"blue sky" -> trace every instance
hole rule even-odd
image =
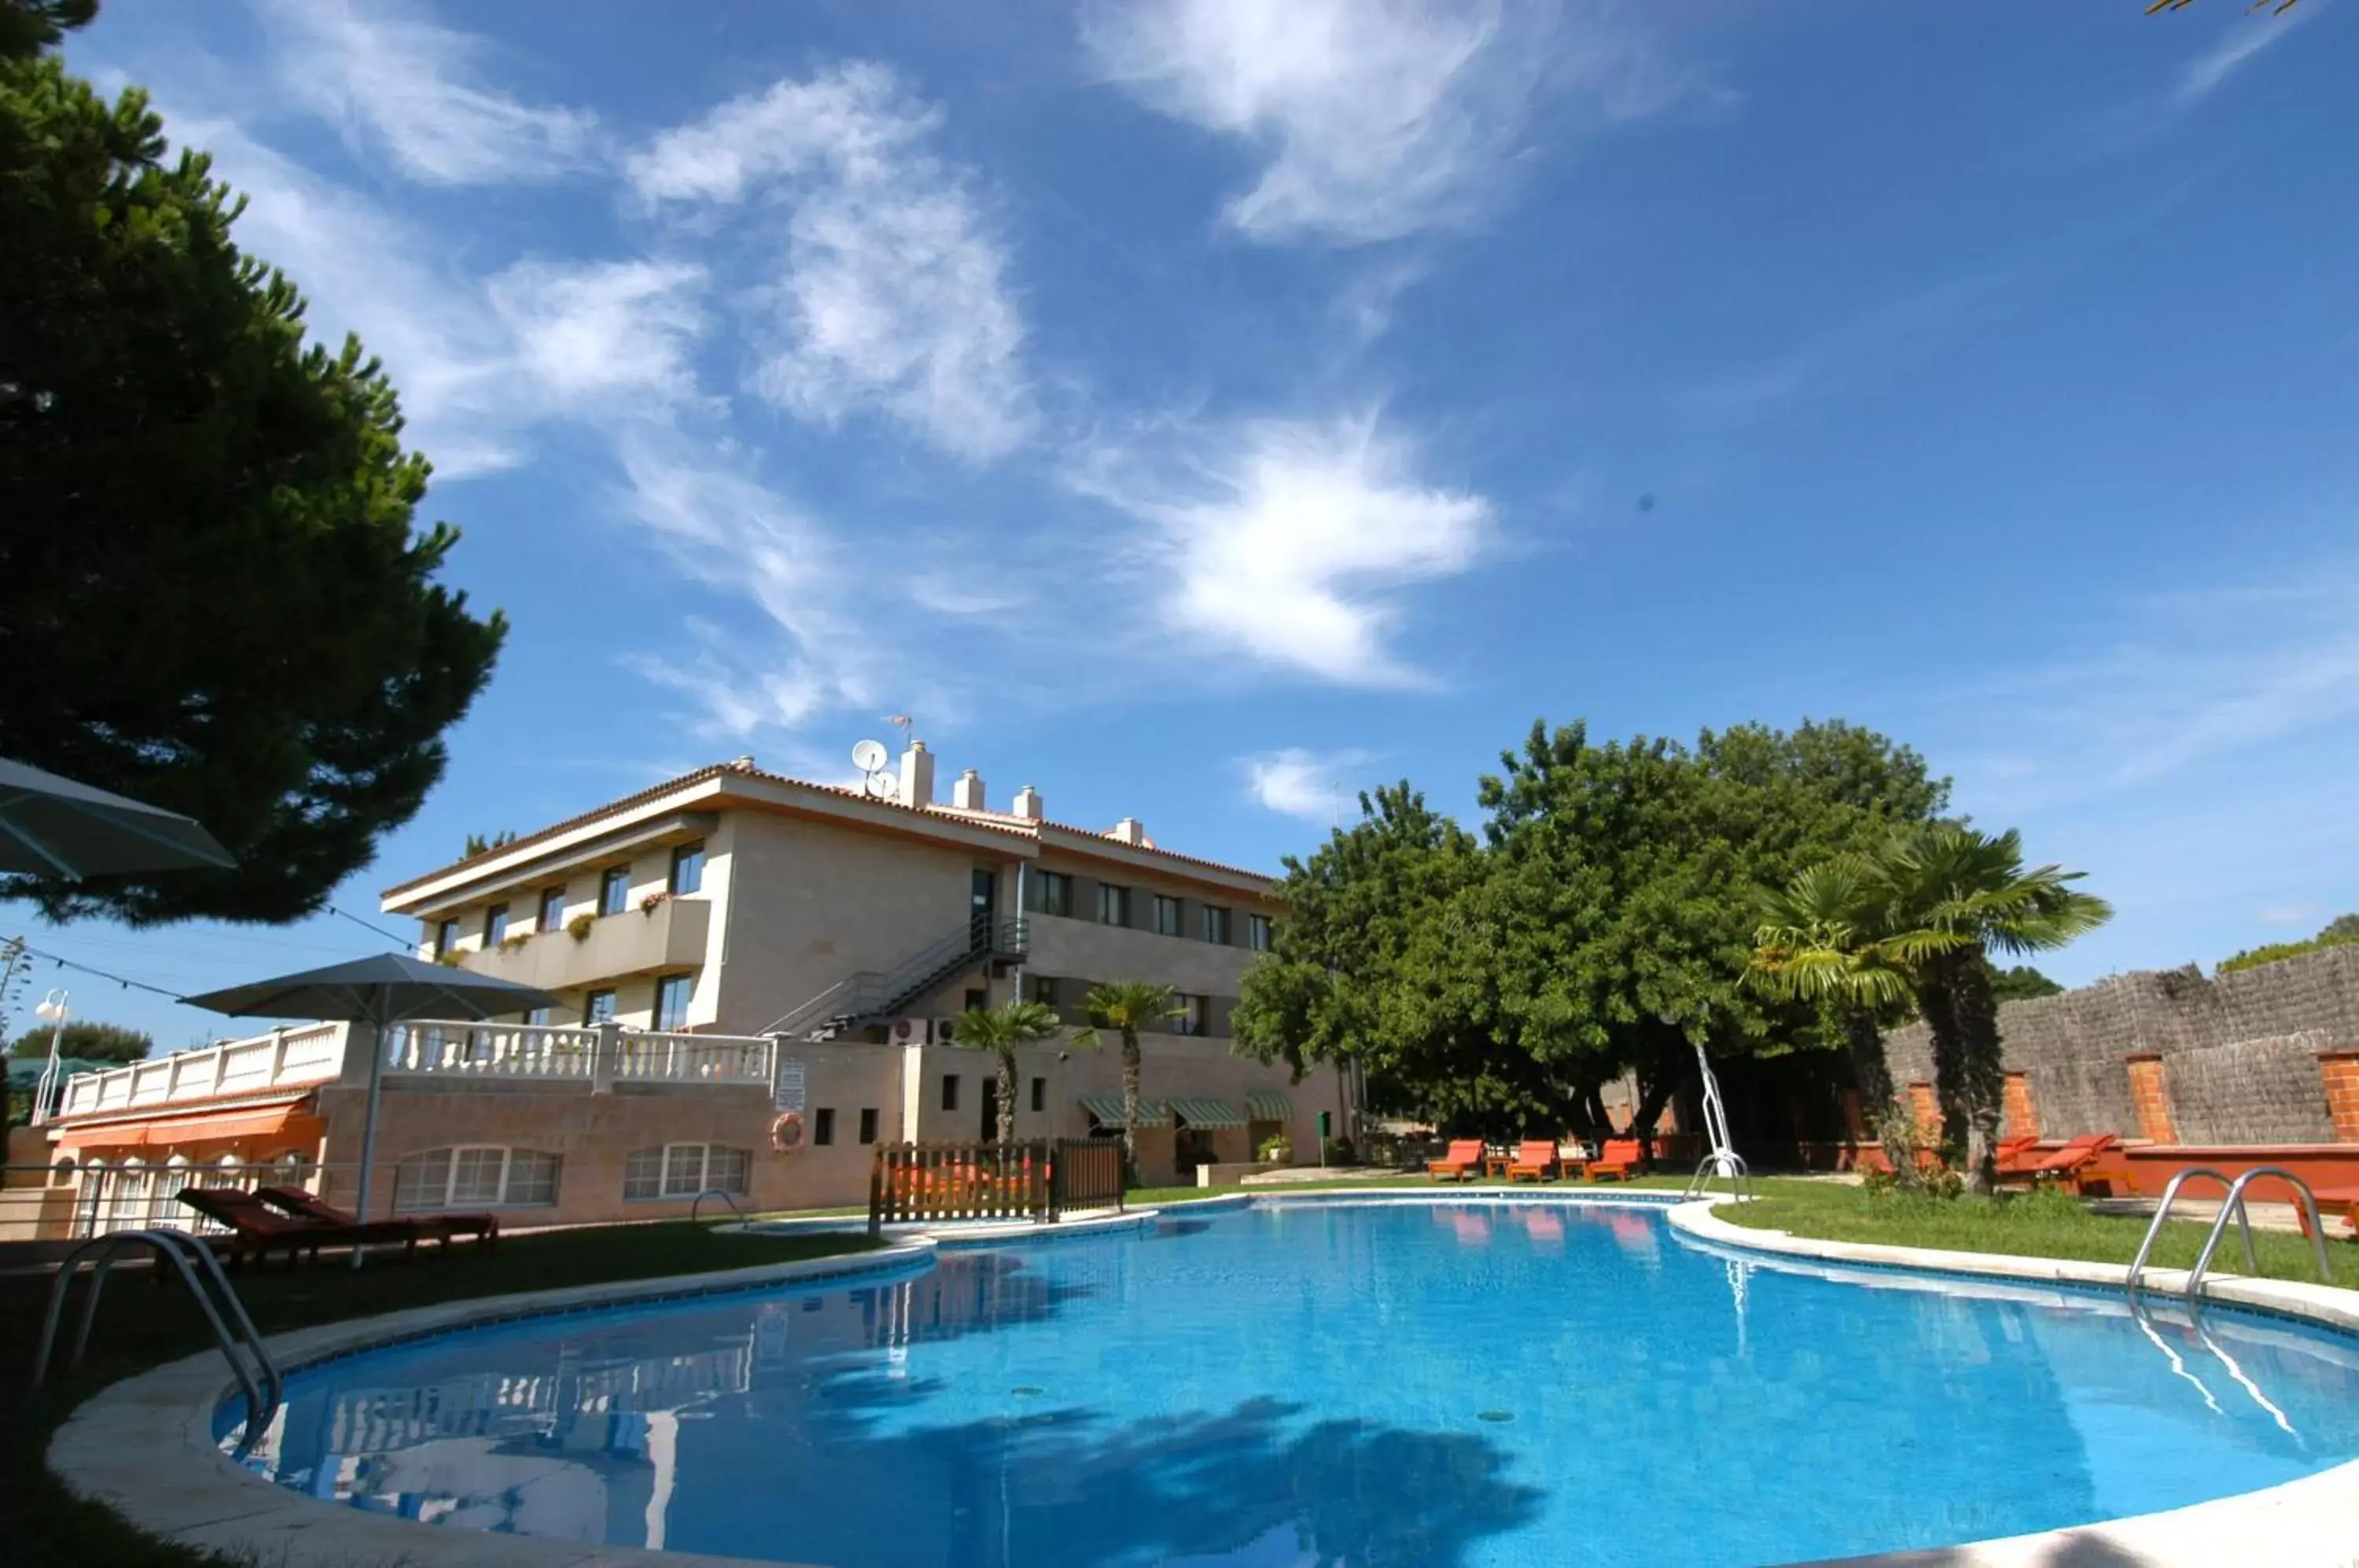
[[[621,0],[491,6],[111,0],[68,60],[100,82],[148,84],[175,133],[253,199],[239,238],[298,278],[322,332],[356,330],[390,367],[437,477],[425,514],[465,528],[448,576],[516,627],[435,797],[334,902],[374,920],[375,889],[452,858],[468,832],[531,828],[674,771],[751,751],[766,768],[839,779],[850,743],[908,712],[951,774],[979,767],[995,804],[1029,781],[1060,820],[1097,826],[1136,813],[1165,844],[1266,868],[1324,833],[1338,793],[1407,776],[1472,822],[1474,776],[1540,715],[1610,736],[1838,714],[1925,750],[1979,822],[2022,827],[2032,856],[2084,869],[2118,920],[2045,966],[2063,979],[2217,958],[2359,907],[2359,216],[2351,205],[2359,12],[2320,0],[2277,18],[2221,0],[2148,18],[2138,4],[1375,5],[1346,0],[647,6]],[[358,925],[327,916],[287,930],[28,928],[44,950],[185,991],[380,945]],[[46,966],[83,1014],[139,1024],[177,1048],[219,1020]]]

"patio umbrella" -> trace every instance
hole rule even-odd
[[[394,1023],[420,1018],[477,1020],[560,1005],[557,997],[538,989],[402,953],[386,953],[185,998],[185,1003],[230,1015],[307,1018],[369,1025],[371,1062],[362,1149],[358,1215],[368,1218],[384,1060],[383,1032]],[[360,1249],[354,1248],[353,1267],[360,1267]]]
[[[234,866],[235,861],[195,820],[17,763],[0,758],[0,871],[79,879],[98,874]]]

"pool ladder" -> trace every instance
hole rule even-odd
[[[2151,1254],[2180,1189],[2190,1180],[2204,1178],[2220,1182],[2226,1190],[2222,1207],[2187,1278],[2183,1292],[2190,1306],[2200,1303],[2201,1286],[2232,1217],[2239,1225],[2247,1273],[2259,1274],[2245,1197],[2245,1189],[2257,1179],[2273,1176],[2292,1186],[2303,1209],[2321,1279],[2332,1285],[2332,1273],[2323,1229],[2312,1192],[2301,1177],[2279,1166],[2260,1166],[2247,1170],[2231,1180],[2224,1172],[2211,1167],[2188,1168],[2174,1174],[2167,1184],[2154,1215],[2125,1277],[2125,1291],[2135,1301]]]
[[[172,1267],[201,1311],[245,1396],[248,1413],[238,1452],[242,1454],[256,1442],[284,1398],[284,1378],[212,1247],[191,1234],[169,1226],[111,1233],[84,1243],[63,1259],[51,1290],[35,1356],[31,1381],[38,1388],[46,1378],[72,1281],[85,1261],[92,1265],[92,1279],[67,1366],[79,1366],[84,1358],[107,1273],[124,1252],[144,1247],[156,1255],[158,1268]]]

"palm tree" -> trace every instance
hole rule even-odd
[[[1904,830],[1866,855],[1842,857],[1803,874],[1776,896],[1757,936],[1753,967],[1773,989],[1831,999],[1869,1018],[1905,993],[1930,1028],[1945,1145],[1962,1150],[1978,1190],[1987,1191],[1995,1182],[1993,1157],[2002,1106],[2003,1063],[1989,959],[1992,950],[2016,956],[2060,947],[2111,918],[2106,901],[2069,887],[2082,876],[2052,865],[2025,869],[2019,834],[2012,829],[1994,838],[1957,823],[1929,823]],[[1847,1033],[1860,1025],[1855,1015],[1846,1019]]]
[[[1016,1088],[1016,1049],[1057,1035],[1064,1025],[1053,1008],[1038,1002],[1013,1001],[995,1008],[971,1008],[958,1020],[953,1040],[963,1048],[992,1051],[996,1056],[996,1141],[1003,1146],[1013,1142]]]
[[[1180,1016],[1173,986],[1140,981],[1103,983],[1091,990],[1084,1002],[1093,1021],[1093,1027],[1075,1036],[1075,1045],[1093,1049],[1100,1045],[1100,1029],[1117,1030],[1122,1049],[1124,1156],[1126,1168],[1136,1169],[1135,1136],[1139,1116],[1141,1080],[1139,1030],[1152,1023]]]

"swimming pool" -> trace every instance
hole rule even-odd
[[[1101,1237],[956,1252],[902,1278],[537,1319],[371,1351],[300,1372],[253,1461],[282,1485],[353,1506],[453,1527],[865,1568],[1116,1564],[1491,1568],[1758,1564],[1982,1539],[2166,1508],[2290,1480],[2359,1455],[2359,1341],[2255,1314],[2207,1312],[2201,1338],[2181,1320],[2136,1323],[2116,1296],[1755,1262],[1683,1243],[1657,1212],[1561,1204],[1368,1201],[1237,1205]]]

